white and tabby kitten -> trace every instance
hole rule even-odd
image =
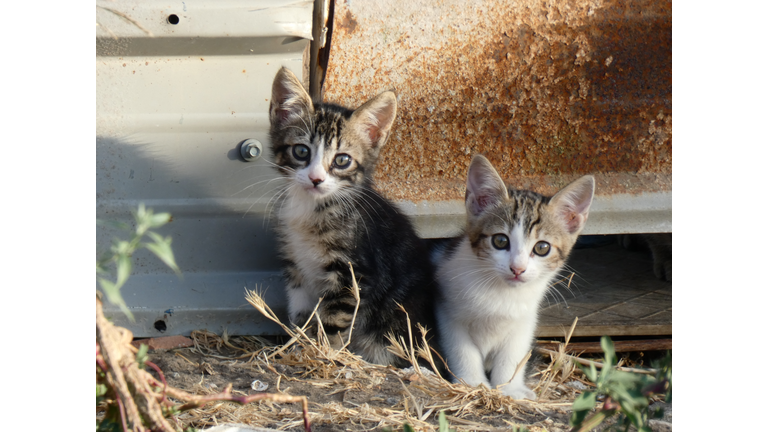
[[[359,284],[361,300],[349,348],[369,362],[400,365],[405,363],[388,351],[387,333],[408,337],[407,317],[397,306],[402,305],[408,313],[413,326],[419,323],[434,330],[433,294],[434,270],[425,245],[418,237],[408,218],[374,189],[372,177],[379,152],[386,142],[395,119],[397,104],[393,91],[384,92],[354,110],[332,104],[313,102],[296,77],[283,67],[274,78],[270,111],[270,136],[273,161],[286,182],[279,205],[277,230],[285,272],[289,314],[292,323],[303,325],[320,298],[324,298],[317,313],[332,344],[337,347],[348,338],[356,301],[350,290],[353,285],[348,263],[352,263]],[[420,335],[413,327],[412,334]]]
[[[525,385],[525,367],[515,373],[516,369],[530,349],[537,323],[538,308],[553,279],[562,267],[587,219],[594,192],[594,179],[590,176],[584,176],[564,188],[551,198],[534,192],[508,189],[489,161],[477,154],[472,160],[468,173],[465,201],[467,212],[467,226],[464,234],[455,240],[436,257],[440,295],[436,309],[440,343],[452,373],[473,387],[483,383],[490,388],[501,386],[502,393],[517,399],[536,399],[536,394]]]

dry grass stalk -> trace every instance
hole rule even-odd
[[[360,297],[360,289],[354,273],[354,270],[351,262],[348,262],[349,268],[351,273],[353,286],[349,288],[356,301],[352,319],[350,326],[347,342],[343,345],[341,349],[347,348],[351,341],[352,334],[354,327],[361,300]]]
[[[281,375],[281,382],[301,381],[319,388],[328,388],[330,395],[369,388],[382,378],[394,374],[403,384],[402,398],[397,406],[379,407],[369,404],[356,404],[350,401],[317,403],[310,400],[310,419],[314,424],[322,423],[334,425],[358,425],[360,431],[388,427],[399,431],[406,422],[417,430],[430,431],[436,430],[435,421],[437,411],[445,410],[453,426],[462,430],[499,430],[497,426],[481,425],[484,418],[496,418],[498,423],[518,424],[537,409],[562,411],[568,408],[576,393],[574,389],[554,382],[552,386],[571,399],[566,401],[541,401],[537,402],[513,401],[498,390],[482,387],[472,388],[462,384],[454,384],[434,375],[414,371],[404,374],[391,368],[367,363],[345,350],[338,354],[337,361],[332,362],[317,355],[321,345],[315,341],[309,342],[302,333],[297,333],[298,338],[293,348],[275,357],[269,357],[274,348],[265,347],[256,362],[278,374],[273,365],[279,364],[300,368],[305,371],[301,379]],[[260,425],[277,425],[282,430],[301,426],[301,417],[288,410],[270,410],[262,406],[231,407],[228,403],[217,407],[205,407],[194,412],[196,425],[213,425],[215,420]],[[422,336],[421,347],[407,342],[402,338],[391,349],[407,359],[422,357],[426,340]],[[202,334],[211,348],[227,349],[226,345]],[[192,414],[180,420],[187,424],[193,421]],[[544,430],[529,424],[529,431]],[[346,372],[352,372],[353,378],[344,379]],[[264,364],[268,357],[270,366]],[[234,345],[239,345],[233,340],[229,341]]]
[[[96,297],[96,345],[97,383],[101,380],[108,388],[106,397],[118,406],[120,422],[124,431],[142,432],[147,430],[169,432],[181,430],[170,423],[165,414],[170,411],[186,411],[216,401],[229,401],[243,405],[260,400],[268,400],[278,402],[300,402],[302,406],[304,428],[306,432],[310,432],[307,397],[265,393],[248,396],[235,396],[231,394],[231,384],[221,393],[202,396],[191,394],[167,385],[162,371],[149,361],[144,363],[158,372],[161,382],[145,370],[141,369],[136,359],[137,349],[130,344],[134,336],[129,330],[115,326],[103,316],[102,302]],[[168,395],[183,402],[180,406],[171,401]],[[99,378],[99,371],[104,377]]]
[[[582,360],[564,353],[576,326],[576,320],[565,334],[565,342],[555,350],[541,351],[550,359],[547,365],[536,364],[535,378],[539,382],[531,386],[539,395],[539,401],[514,401],[499,391],[481,386],[473,388],[461,383],[452,383],[438,376],[422,372],[418,362],[423,358],[435,371],[437,362],[445,363],[441,357],[435,358],[429,345],[426,330],[420,326],[421,338],[409,333],[408,339],[389,335],[389,351],[413,365],[413,373],[368,363],[348,350],[350,335],[345,336],[340,349],[333,349],[319,322],[317,339],[308,337],[306,327],[317,318],[317,307],[304,325],[291,327],[281,323],[257,292],[248,291],[247,300],[266,317],[281,326],[290,338],[284,346],[253,348],[244,346],[240,338],[217,341],[215,336],[203,333],[192,337],[199,338],[195,348],[208,353],[234,347],[238,359],[248,352],[255,354],[249,361],[274,373],[283,391],[289,391],[292,383],[300,382],[318,389],[328,389],[326,395],[341,395],[342,401],[309,401],[309,419],[316,424],[342,425],[367,430],[389,427],[399,431],[406,422],[417,430],[436,431],[436,412],[445,411],[454,428],[462,430],[503,430],[497,426],[518,424],[543,411],[563,413],[566,418],[571,404],[580,391],[570,386],[575,380],[587,384],[575,363]],[[189,425],[193,420],[213,425],[217,419],[256,425],[277,425],[281,429],[300,427],[302,420],[299,413],[266,405],[233,407],[229,403],[216,407],[205,407],[194,410],[180,421]],[[355,403],[343,398],[348,392],[369,391],[389,377],[402,385],[399,401],[392,406],[379,407],[374,403]],[[282,374],[277,369],[277,365],[294,368],[292,374]],[[532,431],[550,429],[546,424],[526,426]],[[483,423],[495,418],[496,427]],[[352,286],[353,296],[360,287]],[[354,270],[350,268],[355,284]]]
[[[628,367],[616,366],[615,368],[621,371],[637,373],[649,375],[655,375],[658,371],[652,368],[643,369]],[[578,357],[567,354],[564,355],[574,362],[587,366],[594,364],[598,368],[603,368],[604,364],[596,361],[583,359]],[[554,355],[558,355],[559,352],[547,349],[541,348],[535,349],[543,354]]]

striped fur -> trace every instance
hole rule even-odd
[[[508,188],[487,159],[477,154],[473,159],[469,169],[466,194],[467,224],[464,235],[455,239],[436,258],[440,294],[436,310],[440,343],[452,373],[472,386],[483,384],[492,388],[503,384],[502,392],[517,399],[535,399],[535,395],[524,383],[525,369],[513,376],[518,365],[530,348],[536,326],[538,308],[556,274],[563,266],[587,218],[594,191],[594,178],[585,176],[567,186],[551,198],[529,191],[520,191]]]
[[[349,288],[353,285],[348,263],[352,263],[361,291],[361,301],[352,336],[351,350],[372,363],[401,365],[402,361],[388,352],[385,334],[389,332],[408,338],[406,316],[396,305],[404,305],[414,326],[418,322],[430,329],[434,328],[434,316],[431,304],[434,270],[424,246],[407,218],[373,188],[372,177],[380,149],[385,144],[396,114],[396,100],[393,92],[383,92],[354,111],[339,106],[312,102],[296,77],[284,68],[275,77],[270,111],[272,160],[286,181],[279,204],[277,231],[285,270],[290,320],[301,326],[309,317],[319,298],[323,299],[318,310],[318,316],[332,344],[338,348],[347,339],[356,301]]]

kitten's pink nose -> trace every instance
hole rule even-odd
[[[310,179],[314,186],[317,186],[325,180],[321,178],[314,178],[310,177]]]
[[[510,269],[513,273],[515,276],[519,276],[523,273],[524,273],[526,269],[524,268],[522,268],[510,267]]]

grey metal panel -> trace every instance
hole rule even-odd
[[[589,220],[582,234],[656,233],[656,232],[672,232],[672,192],[657,192],[653,193],[600,195],[596,196],[590,210]],[[461,231],[466,219],[465,203],[459,199],[448,201],[422,201],[418,202],[402,201],[398,203],[405,212],[411,215],[416,225],[419,235],[425,238],[444,238],[456,235]]]
[[[267,115],[272,79],[282,65],[308,81],[306,52],[311,38],[313,1],[188,1],[175,3],[118,1],[98,3],[97,12],[97,181],[96,214],[99,219],[131,221],[131,212],[141,202],[158,212],[169,211],[174,219],[159,231],[173,238],[173,249],[183,276],[179,279],[145,250],[136,254],[133,275],[123,289],[124,298],[138,320],[132,324],[117,309],[106,303],[105,316],[141,336],[158,336],[154,323],[164,319],[167,334],[184,334],[203,327],[219,333],[226,326],[231,333],[274,333],[279,330],[244,301],[244,289],[266,290],[268,302],[282,315],[285,302],[272,231],[264,218],[277,175],[264,158],[245,163],[239,156],[238,144],[249,137],[259,140],[266,148],[269,123]],[[107,251],[115,231],[105,226],[97,226],[97,251]],[[166,20],[169,14],[178,14],[180,22],[174,26]]]
[[[169,2],[139,0],[112,0],[108,1],[97,1],[97,38],[120,38],[143,37],[173,38],[188,37],[200,38],[223,37],[247,37],[292,36],[312,40],[312,15],[313,0],[296,0],[292,1],[280,0],[223,0],[219,1],[203,0],[190,0]],[[168,21],[170,15],[175,15],[178,20],[175,25]]]

